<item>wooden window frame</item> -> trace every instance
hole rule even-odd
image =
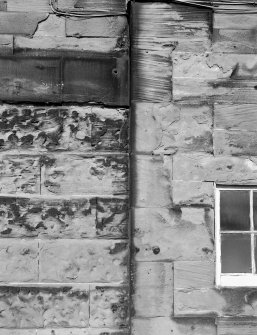
[[[257,273],[255,261],[254,256],[254,235],[257,235],[257,230],[254,230],[253,213],[253,192],[256,191],[257,193],[257,187],[251,186],[219,186],[215,185],[215,235],[216,257],[216,287],[257,287]],[[250,218],[250,228],[249,232],[243,231],[237,232],[251,235],[251,255],[252,273],[221,273],[221,242],[220,219],[220,192],[225,190],[234,191],[248,190],[250,193],[250,210],[249,214]],[[232,231],[226,231],[227,234],[234,232]]]

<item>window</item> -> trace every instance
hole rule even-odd
[[[216,250],[216,282],[217,286],[232,287],[250,287],[257,286],[257,198],[257,188],[245,187],[216,187],[215,216],[215,228]]]

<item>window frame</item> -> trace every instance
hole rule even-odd
[[[223,186],[215,184],[215,239],[216,261],[216,270],[215,281],[217,287],[257,287],[257,273],[226,273],[222,274],[221,269],[221,241],[220,218],[220,191],[226,191],[224,190],[235,191],[248,190],[250,193],[250,209],[249,213],[250,219],[250,229],[248,233],[251,237],[251,260],[253,272],[256,272],[257,264],[254,260],[254,247],[253,249],[254,238],[253,227],[254,229],[253,214],[253,192],[256,191],[257,193],[257,186],[239,186],[233,185]],[[233,233],[233,231],[228,231],[225,233]],[[244,231],[241,232],[244,233]]]

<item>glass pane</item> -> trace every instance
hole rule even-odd
[[[220,192],[220,220],[221,230],[225,231],[228,230],[250,230],[250,191],[236,191],[226,190]]]
[[[251,273],[251,237],[249,233],[249,235],[237,234],[221,234],[221,263],[222,273]]]
[[[254,225],[254,229],[257,230],[257,192],[253,192],[253,217]]]

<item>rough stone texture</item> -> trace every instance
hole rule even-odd
[[[220,79],[229,79],[233,80],[240,79],[250,79],[248,80],[256,79],[256,72],[255,67],[256,59],[255,55],[235,54],[228,54],[225,58],[223,54],[211,53],[198,54],[186,53],[173,53],[173,78],[185,78],[204,79],[210,81]]]
[[[52,329],[38,329],[37,331],[37,335],[129,335],[129,334],[127,330],[112,330],[109,328],[99,328],[101,329],[86,328],[70,329],[72,328],[66,329],[68,328],[58,329],[54,328]],[[27,335],[25,334],[13,334],[5,333],[2,335]],[[35,335],[34,332],[33,335]]]
[[[0,35],[0,56],[12,55],[13,53],[13,36],[11,35]]]
[[[230,319],[218,319],[217,322],[217,334],[220,335],[242,335],[240,334],[249,335],[255,335],[256,333],[257,321],[256,319],[248,318],[241,319],[239,318],[232,319],[234,318]]]
[[[213,29],[213,46],[212,48],[214,52],[234,53],[247,54],[256,54],[257,50],[256,45],[256,40],[257,36],[256,34],[256,30],[252,29],[247,30],[241,29],[239,27],[233,30],[229,29]]]
[[[126,12],[126,0],[57,0],[58,8],[65,11],[83,11],[91,13],[97,13],[97,12],[109,14],[125,14]]]
[[[132,325],[132,335],[140,335],[144,334],[153,335],[171,335],[169,334],[178,335],[216,335],[216,328],[213,319],[203,318],[204,319],[196,318],[189,318],[173,319],[166,317],[154,317],[156,318],[138,319],[134,319]]]
[[[114,241],[101,241],[61,240],[55,241],[40,241],[39,244],[40,248],[39,265],[39,280],[43,282],[83,282],[101,282],[122,282],[127,280],[128,254],[128,246],[127,242],[118,240]]]
[[[36,241],[21,240],[5,239],[0,242],[0,266],[1,270],[0,275],[0,282],[36,282],[38,279],[38,261],[39,257],[38,250],[38,242]]]
[[[49,12],[50,10],[49,1],[47,0],[26,0],[26,2],[25,2],[18,0],[7,0],[7,7],[8,11],[27,12]]]
[[[129,106],[129,101],[128,96],[129,92],[128,73],[128,55],[124,54],[119,54],[115,57],[111,54],[103,58],[103,57],[95,55],[95,57],[87,59],[68,59],[64,60],[63,69],[63,100],[70,102],[92,102],[103,103],[110,105]]]
[[[193,154],[176,155],[173,159],[173,178],[177,180],[192,181],[212,181],[230,184],[251,184],[257,182],[257,162],[255,157],[243,158],[232,157],[230,156],[214,157],[210,155],[193,153]]]
[[[128,144],[127,133],[127,111],[122,109],[111,109],[98,107],[58,106],[45,107],[47,106],[20,105],[16,106],[3,104],[0,108],[0,113],[1,117],[0,124],[0,150],[30,150],[35,149],[39,151],[69,150],[73,150],[85,152],[90,151],[122,151],[126,150]]]
[[[128,198],[97,198],[96,209],[96,233],[98,237],[113,238],[128,238],[129,226],[129,211]]]
[[[129,322],[129,291],[128,287],[124,286],[102,286],[91,286],[90,295],[90,326],[93,328],[109,327],[110,328],[124,328],[128,326]]]
[[[251,131],[255,132],[257,127],[256,110],[256,104],[219,104],[215,103],[214,106],[214,127],[219,130],[221,129],[230,130]]]
[[[25,13],[5,12],[1,12],[0,10],[0,34],[11,34],[30,35],[30,36],[34,34],[37,28],[38,23],[44,20],[48,17],[48,13]]]
[[[134,140],[134,147],[136,152],[173,153],[177,151],[199,151],[212,152],[212,111],[209,105],[197,106],[189,106],[169,104],[161,104],[145,103],[137,102],[134,107],[135,111],[136,133],[136,137]]]
[[[41,53],[49,55],[59,55],[65,53],[66,55],[71,53],[74,57],[74,53],[94,52],[97,53],[106,54],[117,51],[123,51],[127,49],[127,46],[124,47],[123,45],[119,43],[120,38],[85,38],[81,39],[69,37],[70,38],[65,39],[59,36],[35,36],[32,38],[28,38],[23,36],[15,35],[14,38],[14,51],[20,54],[27,55],[25,54],[37,55]],[[126,43],[128,44],[128,40]]]
[[[176,261],[174,264],[174,290],[181,289],[188,290],[192,289],[203,288],[212,288],[215,284],[215,264],[211,262],[205,261]]]
[[[40,167],[39,160],[38,156],[16,155],[0,155],[0,193],[39,193],[40,189]]]
[[[247,289],[243,288],[231,289],[225,288],[221,290],[213,288],[204,288],[200,289],[194,289],[188,290],[184,289],[180,290],[175,290],[174,295],[174,312],[175,316],[199,316],[197,317],[206,316],[238,316],[242,317],[247,316],[257,316],[257,312],[256,301],[257,293],[255,289]]]
[[[81,20],[81,18],[78,19],[74,18],[66,18],[66,36],[79,37],[107,37],[109,38],[119,36],[125,33],[128,28],[128,24],[126,16],[111,16],[113,17],[93,18]]]
[[[127,156],[120,155],[97,156],[93,157],[80,155],[50,155],[42,158],[42,194],[96,194],[125,194],[127,191],[127,179],[128,173],[127,160],[128,162]]]
[[[89,294],[88,287],[85,285],[83,289],[77,289],[70,287],[61,288],[61,287],[42,288],[30,287],[0,287],[0,301],[1,311],[0,328],[12,328],[61,327],[87,327],[89,323]]]
[[[156,315],[161,316],[169,316],[173,314],[173,268],[171,263],[155,262],[137,262],[135,266],[135,276],[133,288],[135,292],[133,300],[134,303],[135,317],[155,317]]]
[[[172,180],[172,198],[174,206],[187,206],[196,205],[209,206],[214,207],[214,187],[213,183],[207,182],[190,181]]]
[[[50,199],[42,197],[30,198],[24,197],[20,198],[8,197],[0,197],[0,236],[3,238],[18,238],[29,237],[54,238],[127,238],[128,234],[128,211],[127,198],[94,198],[80,197],[54,198]]]
[[[172,157],[166,156],[159,156],[137,155],[134,159],[134,165],[132,166],[133,180],[132,178],[133,183],[132,192],[134,192],[131,198],[135,206],[140,207],[165,207],[170,206],[171,202],[171,188],[170,184],[172,173]]]
[[[245,131],[241,132],[237,131],[232,131],[214,130],[214,151],[215,155],[226,155],[239,156],[243,155],[252,156],[257,156],[257,132],[249,132]]]
[[[180,208],[176,209],[154,208],[136,208],[134,211],[134,222],[136,222],[136,226],[134,234],[135,256],[136,260],[141,261],[161,261],[213,259],[214,240],[213,227],[213,211],[208,208]]]

